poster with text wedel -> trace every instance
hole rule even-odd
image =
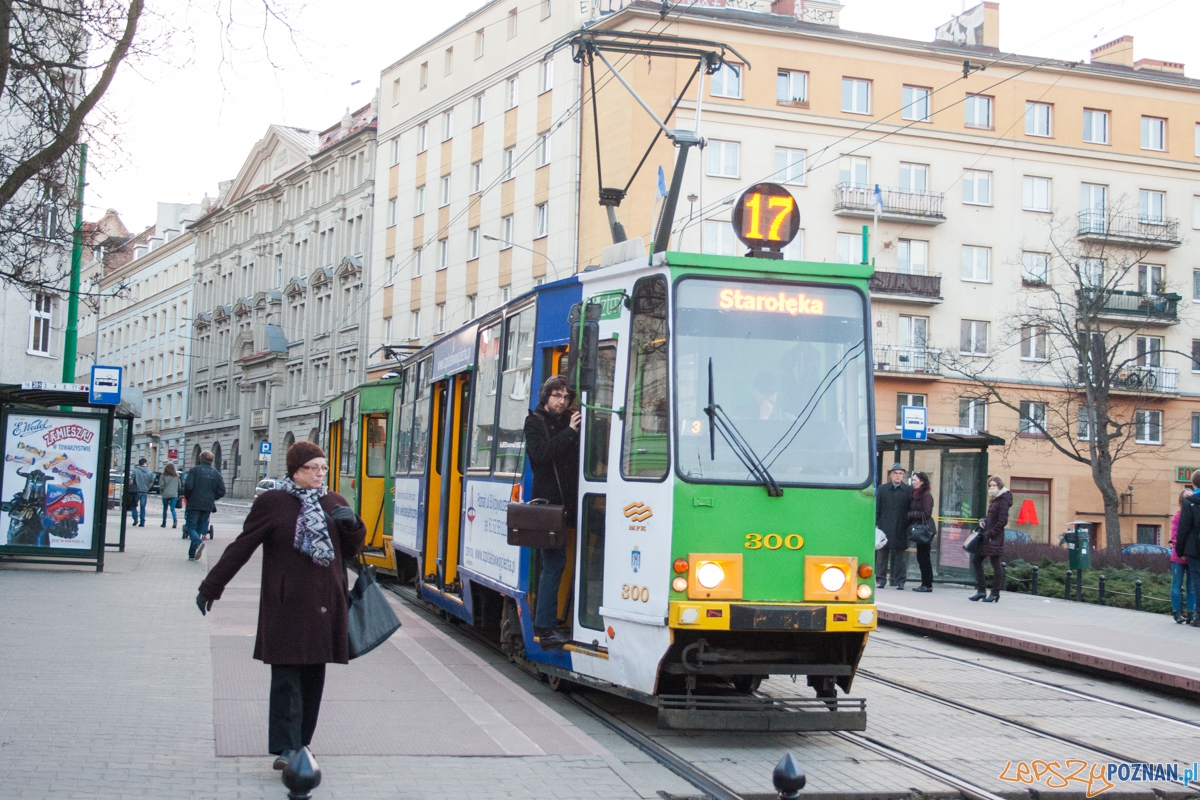
[[[96,492],[101,419],[15,413],[8,416],[4,452],[3,480],[0,486],[0,528],[3,544],[87,551],[92,548],[92,517]]]

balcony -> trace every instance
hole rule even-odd
[[[268,427],[269,423],[269,408],[264,407],[251,410],[250,425],[252,429],[264,429]]]
[[[1099,318],[1113,321],[1134,322],[1144,325],[1173,325],[1179,323],[1178,310],[1178,302],[1182,299],[1180,295],[1172,293],[1160,294],[1115,290],[1108,292],[1098,289],[1084,289],[1077,291],[1080,313],[1084,315],[1094,314]],[[1097,308],[1092,304],[1101,304]]]
[[[158,419],[144,419],[142,425],[144,434],[148,436],[155,437],[161,435],[162,429],[162,422]]]
[[[941,303],[943,299],[940,293],[941,275],[912,274],[896,272],[875,272],[870,280],[869,289],[873,298],[887,299],[927,304]]]
[[[922,377],[940,377],[941,372],[940,365],[941,349],[891,345],[876,345],[874,349],[874,369],[876,374],[885,373],[894,373]]]
[[[879,216],[881,220],[929,225],[937,225],[946,221],[943,209],[944,194],[911,192],[893,188],[880,188],[883,206]],[[839,183],[835,188],[834,213],[840,216],[871,218],[875,215],[874,187],[862,187]]]
[[[1124,393],[1151,394],[1173,394],[1178,392],[1178,369],[1150,366],[1135,366],[1120,370],[1112,382],[1109,391]],[[1084,382],[1083,367],[1080,367],[1078,380],[1081,386]]]
[[[1078,238],[1085,241],[1101,243],[1122,243],[1150,249],[1172,249],[1181,245],[1178,218],[1166,217],[1155,219],[1133,214],[1111,214],[1098,210],[1086,210],[1079,212]]]

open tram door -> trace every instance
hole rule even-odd
[[[340,493],[340,456],[342,436],[342,419],[338,419],[328,422],[328,446],[326,450],[329,466],[327,477],[330,491]]]
[[[360,427],[362,439],[359,476],[359,514],[367,530],[362,560],[367,564],[392,573],[396,571],[395,553],[390,546],[391,532],[387,525],[387,506],[390,500],[388,489],[388,413],[371,412],[362,414]]]

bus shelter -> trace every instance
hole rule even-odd
[[[899,433],[878,434],[876,438],[877,475],[886,482],[888,468],[899,462],[910,475],[915,471],[925,472],[934,491],[935,517],[938,533],[931,544],[931,556],[935,581],[960,582],[973,579],[969,554],[961,547],[969,534],[987,511],[988,447],[1003,446],[1006,440],[993,435],[966,428],[930,429],[925,440],[904,440]],[[919,573],[914,557],[908,560],[909,579],[919,582]]]

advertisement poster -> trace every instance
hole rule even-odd
[[[421,488],[421,480],[414,478],[395,478],[394,486],[393,546],[401,548],[415,555],[419,552],[419,531]]]
[[[462,566],[513,588],[518,588],[520,548],[507,543],[507,508],[514,488],[509,484],[468,480],[463,523],[463,549]]]
[[[15,413],[7,416],[3,476],[0,486],[0,530],[4,531],[3,544],[89,551],[92,547],[92,516],[96,492],[102,420],[93,418],[50,416]]]
[[[971,555],[962,546],[971,532],[977,527],[974,522],[962,521],[942,521],[940,527],[940,541],[939,562],[940,566],[967,569],[971,567]]]

